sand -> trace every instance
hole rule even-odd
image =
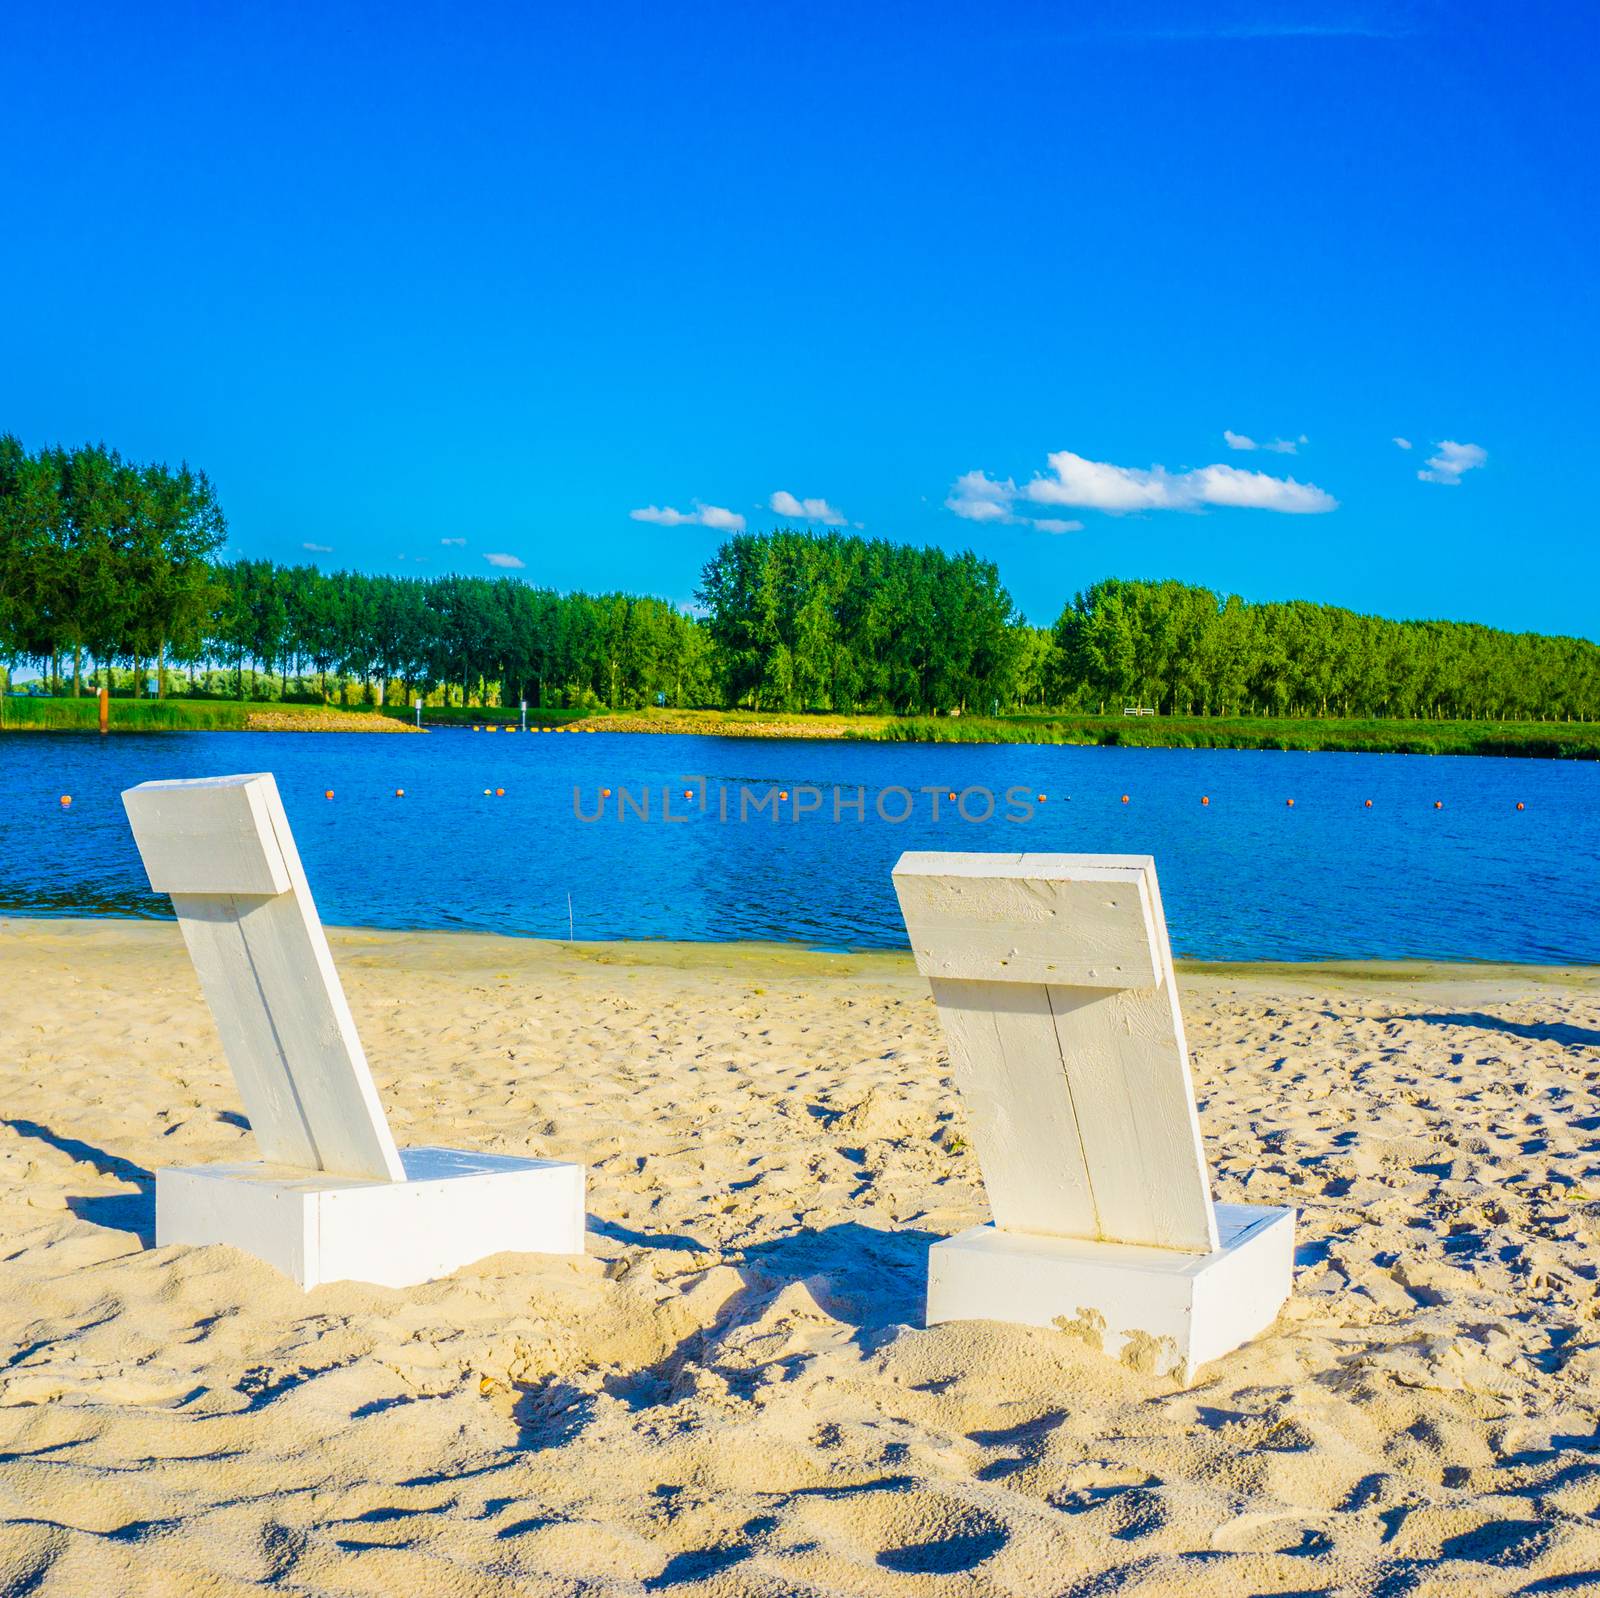
[[[0,921],[0,1593],[64,1594],[749,1594],[1566,1593],[1600,1589],[1600,979],[1592,972],[1278,967],[1185,971],[1182,985],[1217,1196],[1300,1206],[1302,1266],[1292,1302],[1270,1335],[1203,1371],[1188,1391],[1122,1366],[1063,1333],[977,1323],[920,1328],[925,1245],[986,1214],[929,1000],[906,960],[749,947],[562,946],[470,936],[335,932],[333,946],[399,1139],[580,1159],[590,1165],[591,1256],[577,1263],[506,1255],[411,1292],[333,1285],[308,1294],[234,1250],[151,1247],[153,1168],[250,1156],[251,1141],[175,928],[151,923]]]

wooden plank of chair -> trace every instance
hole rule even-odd
[[[1143,857],[998,856],[995,869],[942,870],[932,862],[982,860],[986,857],[907,853],[895,867],[895,882],[919,970],[929,977],[1022,981],[1106,988],[1157,987],[1164,979],[1151,930]],[[1064,859],[1078,862],[1070,870],[1056,863]]]
[[[934,978],[931,985],[951,1053],[954,1070],[996,1225],[1006,1229],[1074,1237],[1097,1237],[1101,1234],[1094,1193],[1060,1056],[1047,989],[1038,985]]]

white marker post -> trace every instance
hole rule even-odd
[[[423,700],[421,696],[417,696],[414,701],[417,728],[420,730],[422,726],[422,716]]]

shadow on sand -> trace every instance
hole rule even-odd
[[[1497,1032],[1535,1042],[1554,1042],[1564,1046],[1600,1047],[1600,1030],[1558,1022],[1544,1023],[1523,1023],[1481,1012],[1432,1012],[1398,1016],[1393,1019],[1445,1026],[1468,1027]]]
[[[84,1140],[58,1134],[45,1125],[24,1118],[7,1118],[0,1121],[20,1135],[47,1145],[74,1161],[90,1165],[102,1175],[137,1185],[138,1192],[117,1194],[68,1196],[65,1203],[71,1213],[89,1223],[136,1237],[144,1249],[154,1246],[154,1174],[147,1169]]]

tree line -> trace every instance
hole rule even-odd
[[[975,556],[832,533],[821,535],[785,529],[764,535],[740,534],[725,542],[705,568],[699,590],[727,704],[774,710],[882,711],[929,714],[1014,707],[1031,657],[1026,629],[993,564]]]
[[[237,697],[289,697],[292,685],[328,698],[330,672],[343,690],[350,682],[370,686],[379,704],[391,684],[406,694],[437,694],[464,703],[630,708],[659,703],[683,708],[711,705],[716,697],[709,639],[701,625],[664,600],[623,594],[558,593],[515,579],[449,575],[428,579],[400,578],[242,560],[216,568],[217,598],[203,655],[232,675]]]
[[[74,688],[80,683],[84,656],[100,662],[131,661],[136,678],[149,660],[162,675],[168,654],[192,655],[203,648],[213,609],[212,559],[227,531],[214,491],[203,471],[131,463],[103,445],[26,451],[13,435],[0,435],[0,651],[11,658],[41,662],[52,687],[60,689],[63,657],[71,657]]]
[[[694,614],[649,595],[560,593],[514,578],[401,578],[219,557],[227,526],[204,472],[128,462],[102,445],[28,453],[13,436],[0,436],[0,664],[36,663],[52,692],[75,692],[125,670],[132,689],[278,698],[421,693],[462,703],[628,708],[655,705],[923,715],[1148,707],[1165,713],[1585,719],[1600,717],[1600,647],[1586,641],[1437,621],[1392,621],[1307,602],[1255,603],[1179,582],[1103,580],[1073,597],[1049,630],[1024,622],[991,561],[847,534],[778,530],[729,538],[704,567]]]
[[[1058,699],[1144,705],[1173,714],[1506,719],[1594,719],[1600,712],[1600,645],[1576,638],[1504,632],[1475,624],[1439,621],[1395,621],[1308,602],[1254,603],[1175,581],[1145,582],[1107,579],[1080,593],[1060,616],[1051,635],[1050,690]]]

